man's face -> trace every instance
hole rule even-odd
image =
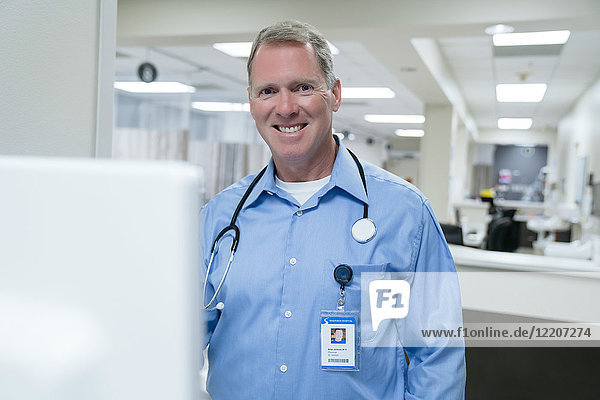
[[[313,49],[311,45],[292,42],[277,44],[266,44],[261,46],[256,53],[252,66],[251,79],[252,86],[249,90],[251,112],[259,132],[270,148],[276,165],[310,165],[314,162],[319,162],[331,148],[332,134],[332,113],[338,110],[341,100],[341,85],[338,79],[332,89],[328,89],[324,74],[319,65]]]
[[[342,340],[343,336],[343,331],[340,329],[336,329],[335,332],[334,337],[335,335],[335,341],[339,342],[340,341]]]

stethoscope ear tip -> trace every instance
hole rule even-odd
[[[219,302],[219,304],[218,302],[215,308],[219,310],[223,310],[224,306],[224,303],[223,302]]]

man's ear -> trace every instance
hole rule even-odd
[[[333,86],[332,91],[334,98],[334,103],[332,108],[334,112],[337,112],[341,104],[341,90],[342,90],[341,86],[341,82],[339,78],[336,78]]]

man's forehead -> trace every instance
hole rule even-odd
[[[256,64],[256,60],[262,58],[261,55],[272,50],[277,50],[289,48],[290,49],[305,49],[316,58],[316,53],[311,43],[305,43],[294,41],[280,41],[276,42],[268,42],[261,45],[257,49],[254,57],[253,64]]]
[[[287,68],[283,65],[292,60],[281,56],[276,59],[272,58],[274,54],[266,54],[273,50],[289,48],[294,49],[307,49],[313,56],[308,59],[312,59],[311,72],[304,76],[294,76],[292,80],[297,83],[302,82],[310,83],[315,85],[325,83],[325,75],[320,66],[313,46],[309,43],[305,43],[293,41],[287,41],[283,42],[271,42],[263,44],[257,50],[253,62],[253,66],[251,74],[251,79],[254,87],[260,84],[257,80],[260,75],[260,83],[274,83],[273,80],[277,80],[279,74],[277,72],[281,73],[282,78],[286,73]],[[281,71],[274,68],[279,64],[283,64]],[[264,75],[265,68],[269,73]],[[262,72],[257,74],[258,69]]]

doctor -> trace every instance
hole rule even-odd
[[[360,370],[327,370],[322,368],[321,318],[323,310],[335,309],[340,297],[340,284],[332,275],[337,265],[346,264],[352,272],[351,280],[344,287],[345,311],[360,311],[360,277],[363,272],[400,271],[455,271],[453,262],[429,203],[416,188],[390,173],[369,164],[358,162],[332,134],[332,119],[341,102],[341,82],[334,76],[332,58],[326,39],[310,25],[288,20],[263,29],[256,37],[248,63],[249,95],[251,112],[258,130],[272,152],[272,158],[263,175],[246,177],[217,195],[203,208],[201,238],[204,251],[202,271],[207,281],[204,301],[214,300],[206,313],[209,368],[207,388],[213,399],[317,399],[333,397],[352,399],[460,399],[464,397],[465,369],[463,348],[364,347],[360,349]],[[221,231],[233,223],[238,227],[221,235],[212,256],[213,243]],[[370,220],[358,235],[353,229],[356,220]],[[236,235],[237,249],[233,262],[229,253]],[[451,293],[458,295],[458,286]]]

